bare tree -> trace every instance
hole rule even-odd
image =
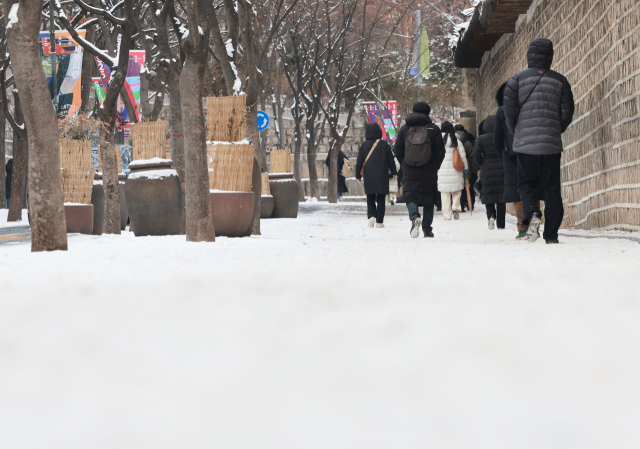
[[[59,0],[55,0],[59,20],[76,41],[88,52],[98,58],[111,69],[111,75],[105,99],[98,111],[98,119],[105,124],[100,151],[103,169],[103,184],[105,199],[105,217],[104,232],[108,234],[120,234],[120,210],[118,178],[113,142],[118,98],[123,91],[129,59],[129,51],[135,22],[134,0],[124,0],[114,3],[110,0],[100,0],[100,7],[91,6],[82,0],[75,0],[76,4],[87,14],[92,15],[94,23],[100,24],[101,32],[109,46],[108,51],[99,49],[89,41],[79,35],[75,26],[69,19]],[[135,113],[131,114],[132,109],[127,95],[122,95],[123,100],[127,106],[131,120],[135,122]]]
[[[67,250],[67,233],[60,173],[60,154],[57,122],[57,118],[47,86],[38,47],[38,36],[40,28],[43,0],[35,0],[19,3],[15,0],[5,0],[4,5],[7,16],[7,46],[10,54],[20,55],[13,60],[12,66],[16,84],[22,93],[24,119],[30,134],[29,139],[29,166],[30,204],[29,210],[32,232],[32,251]]]
[[[188,27],[182,38],[182,48],[186,56],[185,63],[180,76],[180,90],[182,102],[182,113],[185,139],[187,144],[185,153],[186,183],[186,235],[188,241],[215,241],[215,234],[211,209],[207,155],[205,121],[203,105],[203,92],[205,88],[211,18],[215,15],[212,4],[206,0],[187,0],[185,6],[188,22]]]
[[[13,117],[8,107],[9,103],[6,93],[5,78],[7,69],[10,65],[9,59],[6,59],[0,80],[0,87],[6,115],[13,132],[13,168],[11,184],[11,204],[9,208],[7,222],[22,221],[22,210],[27,207],[27,193],[29,154],[27,129],[24,120],[20,97],[17,90],[13,87],[12,91],[14,102],[14,114]]]

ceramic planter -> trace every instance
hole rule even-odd
[[[155,158],[150,160],[135,161],[131,163],[129,167],[131,171],[125,183],[126,202],[132,229],[136,236],[146,236],[153,235],[157,236],[179,234],[182,214],[182,199],[180,181],[177,172],[171,168],[171,160]]]
[[[68,203],[64,205],[67,227],[67,232],[69,233],[92,234],[94,217],[94,206],[91,204],[72,204]]]
[[[269,174],[269,183],[271,194],[274,199],[274,206],[272,218],[297,218],[299,203],[299,187],[292,173],[284,173],[282,174]]]
[[[92,192],[92,200],[91,202],[94,206],[94,216],[93,235],[101,235],[103,231],[104,211],[105,213],[104,196],[103,183],[101,175],[97,173]],[[125,182],[126,177],[122,172],[119,176],[120,215],[121,221],[121,230],[125,230],[128,220],[128,212],[126,199]]]
[[[264,195],[261,197],[260,210],[260,219],[267,219],[272,217],[274,208],[274,197],[271,195]]]
[[[220,236],[233,237],[245,237],[252,222],[254,206],[255,196],[254,192],[229,192],[216,190],[212,190],[210,194],[214,226],[216,237]]]

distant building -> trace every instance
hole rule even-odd
[[[526,51],[532,38],[543,37],[553,40],[555,48],[554,69],[567,76],[573,87],[576,103],[574,122],[564,135],[564,152],[562,165],[563,191],[565,202],[565,225],[586,229],[618,229],[640,231],[640,3],[635,0],[486,0],[478,6],[466,31],[454,51],[456,65],[464,69],[465,81],[463,90],[465,110],[460,114],[467,127],[473,127],[487,116],[496,112],[495,91],[513,74],[527,67]]]

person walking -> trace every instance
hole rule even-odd
[[[554,52],[553,41],[543,38],[537,38],[532,41],[527,52],[528,68],[513,75],[507,83],[504,95],[504,110],[508,129],[514,136],[513,149],[517,156],[518,193],[523,202],[522,223],[527,226],[527,241],[534,242],[538,239],[542,215],[537,199],[537,187],[541,183],[544,190],[545,212],[545,226],[543,237],[546,243],[558,243],[558,230],[562,222],[564,214],[561,190],[561,159],[563,150],[562,135],[572,123],[574,111],[574,98],[570,84],[566,77],[550,69],[553,61]]]
[[[397,171],[394,157],[388,142],[382,139],[383,135],[382,130],[377,123],[369,123],[365,130],[365,140],[360,147],[356,167],[356,179],[361,183],[364,176],[364,188],[367,198],[368,227],[384,228],[385,204],[385,198],[389,193],[389,170],[393,176],[394,181],[397,181]]]
[[[478,173],[479,169],[472,156],[475,143],[473,135],[466,130],[463,125],[457,124],[454,128],[458,139],[464,147],[465,152],[467,156],[468,168],[468,173],[466,174],[466,178],[470,186],[471,205],[469,206],[466,193],[466,189],[462,191],[461,206],[463,212],[466,210],[470,211],[474,209],[476,196],[473,188],[478,178]]]
[[[338,200],[342,201],[343,194],[348,192],[346,184],[346,179],[343,175],[343,168],[346,160],[348,159],[345,153],[341,149],[338,156]],[[329,167],[330,172],[330,152],[325,161],[326,166]]]
[[[485,203],[489,229],[493,230],[497,224],[498,229],[505,229],[506,204],[503,201],[504,177],[501,160],[499,159],[493,143],[493,135],[495,123],[495,115],[490,115],[480,124],[479,135],[474,150],[473,156],[481,171],[481,190],[480,199],[484,205]]]
[[[499,109],[496,114],[496,122],[493,136],[495,148],[499,158],[502,162],[504,177],[503,203],[514,203],[515,214],[516,212],[518,234],[516,239],[521,240],[526,238],[526,231],[527,227],[522,222],[523,203],[520,199],[518,192],[517,163],[517,157],[513,150],[513,134],[509,132],[506,122],[506,117],[504,111],[504,93],[506,82],[497,90],[496,99]]]
[[[6,172],[5,185],[5,192],[7,204],[7,209],[10,207],[11,197],[12,175],[13,159],[9,159],[9,160],[6,164],[5,168]]]
[[[398,199],[398,203],[406,203],[411,221],[410,237],[418,238],[421,226],[425,237],[434,237],[432,226],[434,211],[435,194],[437,187],[438,171],[445,157],[446,152],[440,129],[434,124],[429,116],[431,109],[427,102],[417,102],[413,107],[413,112],[407,115],[404,123],[399,131],[393,151],[402,167],[403,175],[403,193]],[[419,212],[419,206],[423,206],[423,218]]]
[[[458,141],[453,125],[446,120],[442,125],[441,129],[443,141],[445,145],[446,154],[438,173],[438,189],[441,193],[442,203],[442,210],[445,220],[458,219],[461,211],[461,207],[460,202],[465,183],[464,175],[468,172],[468,163],[464,147],[460,141]],[[454,165],[454,153],[456,150],[465,167],[460,172]]]

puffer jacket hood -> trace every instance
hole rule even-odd
[[[377,140],[382,139],[383,135],[382,131],[380,127],[377,123],[370,123],[366,125],[365,134],[365,140]]]
[[[536,38],[531,43],[527,52],[528,68],[544,69],[549,70],[553,62],[554,52],[553,43],[551,40],[543,38]]]
[[[504,104],[504,92],[507,84],[506,82],[497,90],[495,99],[499,107],[502,107]]]
[[[494,129],[495,125],[495,115],[489,115],[483,122],[481,131],[483,135],[486,134],[493,134]]]
[[[410,113],[406,116],[405,121],[408,126],[425,126],[431,124],[432,122],[428,114],[421,113]]]

